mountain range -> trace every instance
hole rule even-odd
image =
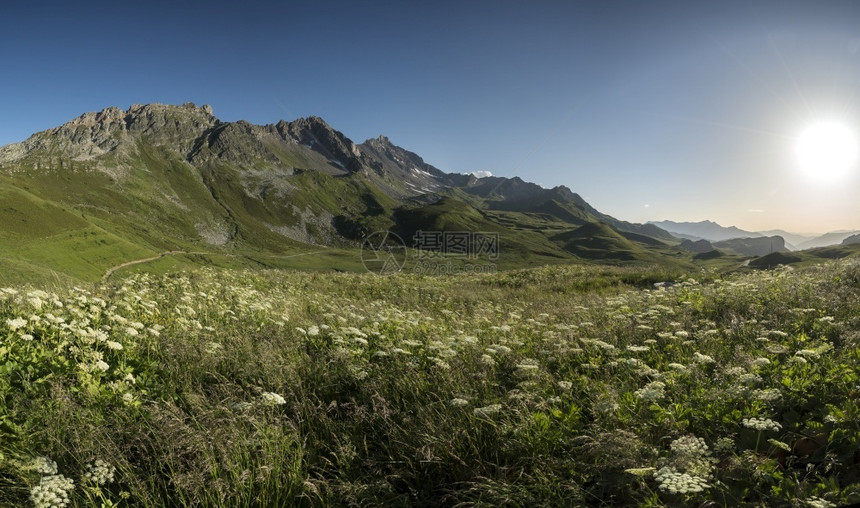
[[[357,144],[316,116],[266,125],[218,120],[209,106],[138,104],[125,110],[114,107],[87,114],[0,149],[0,260],[5,268],[0,278],[97,280],[117,267],[144,260],[152,270],[165,270],[189,264],[363,270],[357,250],[373,232],[396,232],[408,245],[427,231],[480,233],[499,237],[497,265],[502,268],[566,262],[642,263],[691,268],[697,264],[691,252],[680,247],[680,240],[658,225],[628,223],[597,211],[569,187],[544,188],[517,178],[446,173],[382,136]]]
[[[772,230],[755,232],[742,230],[734,226],[725,227],[711,221],[689,222],[676,222],[668,220],[662,221],[650,221],[649,224],[655,225],[681,239],[692,240],[705,240],[716,242],[731,240],[778,236],[783,238],[785,242],[785,248],[792,251],[837,245],[850,236],[860,232],[856,231],[844,231],[830,232],[822,235],[793,233],[782,230]]]

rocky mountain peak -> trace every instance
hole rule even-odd
[[[203,132],[219,123],[212,113],[211,106],[206,105],[199,107],[192,103],[187,103],[181,106],[158,104],[134,104],[126,110],[113,106],[97,112],[88,112],[60,126],[35,134],[24,142],[11,145],[0,156],[6,160],[16,160],[32,152],[45,151],[62,155],[75,160],[89,160],[115,150],[137,138],[145,137],[152,145],[167,145],[180,151],[190,149],[194,142]]]

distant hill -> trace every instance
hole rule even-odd
[[[809,249],[821,247],[824,247],[841,244],[845,239],[859,233],[860,231],[840,231],[836,232],[831,232],[801,243],[796,246],[800,249]]]
[[[718,242],[714,242],[713,246],[720,250],[731,253],[747,256],[761,256],[773,253],[782,252],[788,252],[783,238],[779,236],[773,236],[771,237],[745,238],[730,239]]]
[[[665,220],[666,221],[651,221],[647,223],[657,226],[678,238],[695,241],[703,239],[713,242],[747,238],[773,237],[778,236],[782,238],[785,250],[793,251],[823,247],[840,244],[844,239],[860,232],[860,231],[846,231],[832,232],[821,235],[791,233],[783,230],[772,230],[756,232],[743,230],[733,226],[725,227],[711,221],[691,222],[677,222]],[[750,248],[755,251],[761,250],[756,247],[739,247],[750,252]],[[745,242],[751,246],[755,243]]]
[[[779,236],[783,237],[786,243],[786,247],[790,250],[797,250],[797,246],[803,243],[811,240],[820,235],[801,233],[794,233],[779,229],[775,230],[759,231],[757,232],[764,236]]]
[[[733,226],[729,227],[725,227],[711,221],[689,222],[677,222],[666,220],[662,221],[649,221],[648,224],[652,224],[671,233],[675,234],[681,238],[686,238],[692,240],[703,239],[711,241],[720,241],[738,238],[761,237],[760,233],[745,231]]]

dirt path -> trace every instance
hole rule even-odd
[[[166,251],[154,256],[125,262],[110,268],[106,271],[101,280],[103,282],[108,280],[112,275],[116,271],[123,268],[137,264],[139,264],[154,261],[168,255],[187,254],[206,254],[204,253],[195,253],[183,251]]]

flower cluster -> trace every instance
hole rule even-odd
[[[31,490],[30,498],[36,508],[61,508],[69,505],[70,501],[69,493],[74,489],[74,481],[62,475],[57,474],[42,477],[40,483]]]
[[[261,395],[263,402],[268,405],[283,405],[287,403],[284,397],[276,393],[270,392],[263,392]]]
[[[634,392],[636,396],[643,401],[652,402],[665,398],[665,384],[660,381],[652,381],[642,388]]]
[[[116,468],[110,464],[100,459],[96,459],[93,463],[87,465],[87,471],[84,475],[84,479],[95,483],[99,485],[106,485],[113,482]]]
[[[659,485],[659,489],[663,491],[675,494],[692,494],[702,492],[710,487],[706,480],[697,476],[678,472],[672,468],[668,467],[663,467],[655,475],[655,479]]]
[[[742,420],[742,426],[759,431],[765,431],[769,430],[774,431],[778,431],[782,428],[780,424],[768,418],[746,418]]]

